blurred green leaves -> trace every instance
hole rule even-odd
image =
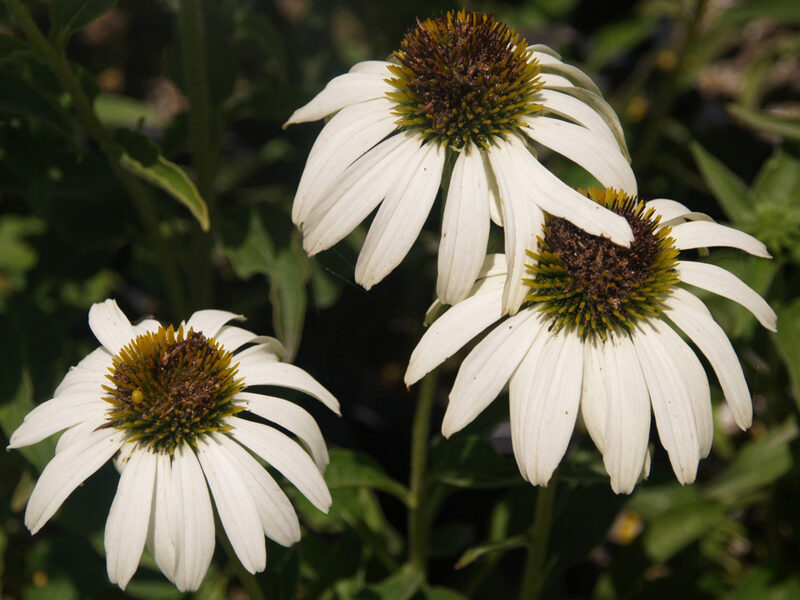
[[[49,4],[51,25],[50,38],[57,46],[63,47],[73,33],[81,29],[110,9],[116,4],[116,0],[51,0]]]

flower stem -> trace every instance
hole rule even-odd
[[[538,600],[544,587],[545,580],[544,560],[547,549],[552,520],[553,505],[556,493],[556,476],[554,475],[548,486],[539,488],[533,523],[531,528],[527,555],[519,597],[520,600]]]
[[[150,237],[150,241],[159,258],[158,263],[166,291],[173,311],[179,316],[185,312],[185,302],[176,265],[167,243],[160,233],[158,216],[152,199],[147,189],[137,177],[124,170],[119,161],[121,150],[98,118],[89,99],[67,61],[62,55],[44,36],[20,0],[5,0],[9,11],[28,40],[51,69],[61,84],[71,97],[79,120],[84,130],[94,141],[107,159],[112,170],[130,197]]]
[[[212,119],[207,74],[207,62],[201,0],[179,0],[179,24],[184,80],[189,99],[190,109],[188,116],[192,150],[192,158],[198,190],[208,206],[210,223],[215,223],[216,199],[214,184],[216,169],[216,152],[212,138]],[[194,255],[197,259],[195,266],[191,271],[195,280],[192,285],[193,295],[199,308],[210,304],[212,300],[212,274],[210,256],[213,241],[211,233],[200,232],[198,242],[198,250]]]
[[[424,575],[427,567],[429,530],[430,520],[426,505],[423,501],[426,495],[427,482],[426,477],[430,431],[430,422],[434,401],[439,370],[434,370],[423,379],[419,391],[412,431],[410,465],[410,503],[408,519],[409,525],[408,560],[413,567]]]
[[[247,571],[237,556],[222,526],[218,516],[215,511],[214,517],[215,521],[215,526],[218,533],[218,537],[229,559],[235,568],[238,579],[244,588],[250,600],[264,600],[264,596],[262,591],[254,574]]]

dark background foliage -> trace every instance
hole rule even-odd
[[[267,598],[504,598],[516,595],[537,491],[521,480],[510,454],[505,396],[447,444],[436,434],[431,443],[429,498],[433,513],[428,582],[404,566],[409,444],[417,389],[406,390],[401,379],[433,292],[438,210],[401,267],[368,293],[353,283],[353,269],[365,228],[310,261],[289,218],[292,196],[320,123],[281,128],[289,114],[356,61],[388,57],[414,21],[461,5],[443,1],[205,0],[203,44],[209,101],[201,128],[207,136],[199,152],[189,110],[187,45],[181,43],[177,0],[29,0],[25,5],[94,106],[99,134],[20,26],[0,3],[0,440],[2,444],[32,406],[47,399],[68,368],[96,345],[85,320],[90,303],[114,296],[133,321],[148,315],[176,323],[198,308],[217,307],[247,315],[249,329],[279,336],[302,365],[341,399],[342,420],[299,395],[296,399],[314,414],[334,451],[328,475],[335,506],[326,518],[296,495],[305,528],[303,542],[288,550],[270,544],[267,571],[258,577]],[[800,5],[792,0],[731,1],[663,0],[600,3],[576,0],[542,0],[526,2],[468,2],[467,8],[493,12],[534,43],[546,43],[593,76],[623,121],[642,198],[672,198],[760,237],[776,258],[769,262],[722,250],[708,259],[731,269],[767,298],[779,314],[779,334],[766,334],[744,310],[718,298],[703,297],[734,342],[753,395],[756,419],[748,433],[736,430],[711,373],[716,422],[714,446],[693,487],[678,485],[654,435],[652,476],[630,497],[614,496],[589,437],[578,430],[561,470],[547,565],[548,597],[642,598],[800,598],[798,432],[795,420],[800,382],[800,93]],[[32,538],[21,523],[25,500],[55,445],[50,441],[0,458],[0,572],[3,598],[179,598],[148,557],[125,593],[107,583],[101,531],[118,478],[109,464],[70,497],[44,530]],[[220,548],[197,598],[247,597]],[[442,368],[431,430],[437,431],[457,360]],[[550,167],[575,186],[591,183],[586,174],[550,155]],[[201,230],[203,199],[210,213],[210,231]]]

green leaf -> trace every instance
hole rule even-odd
[[[700,500],[679,505],[667,511],[650,522],[645,531],[643,539],[644,546],[649,556],[658,563],[665,562],[682,549],[712,529],[724,515],[724,507],[718,503]]]
[[[690,149],[706,182],[728,217],[737,224],[742,225],[752,221],[755,215],[751,198],[745,184],[721,162],[708,152],[697,142],[690,142]]]
[[[209,218],[207,206],[194,184],[185,172],[179,166],[163,157],[156,146],[143,134],[127,130],[118,130],[115,136],[125,149],[121,157],[121,164],[135,174],[165,191],[189,209],[205,231],[209,230]]]
[[[63,135],[68,136],[70,128],[67,117],[60,108],[54,104],[36,88],[30,85],[22,79],[8,73],[0,72],[0,113],[4,112],[14,115],[22,115],[41,120],[43,124],[52,128]]]
[[[635,46],[651,36],[657,24],[657,20],[638,17],[630,19],[617,21],[600,29],[594,36],[592,50],[586,62],[587,71],[595,71],[612,59],[629,51]]]
[[[269,268],[270,290],[270,300],[273,311],[273,327],[278,338],[283,344],[286,350],[286,361],[292,361],[298,350],[301,341],[307,306],[307,296],[306,285],[310,277],[310,271],[307,258],[299,245],[298,237],[294,236],[292,247],[279,252],[276,259]]]
[[[81,29],[116,5],[116,0],[50,0],[51,39],[55,41],[58,45],[63,46],[72,34]]]
[[[257,274],[268,274],[275,260],[275,251],[274,244],[269,234],[264,227],[261,216],[256,210],[252,210],[248,219],[248,230],[241,244],[235,247],[227,247],[225,251],[230,259],[235,273],[240,279],[245,280]]]
[[[369,585],[356,595],[356,600],[409,600],[419,589],[424,581],[423,574],[409,566],[407,566],[397,572],[379,584]]]
[[[488,543],[472,547],[465,551],[455,564],[455,569],[460,569],[465,567],[482,557],[489,554],[500,553],[504,553],[510,550],[527,546],[527,539],[523,536],[515,536],[500,541]]]
[[[40,235],[45,231],[46,222],[36,217],[15,215],[7,215],[0,218],[0,255],[0,271],[9,271],[19,273],[23,273],[30,270],[36,265],[38,258],[37,252],[25,239],[30,236]]]
[[[155,110],[141,100],[118,94],[101,93],[94,99],[94,109],[100,121],[105,125],[113,129],[120,127],[137,127],[142,123],[160,129],[166,125],[167,119],[164,115]]]
[[[800,140],[800,119],[794,119],[772,115],[734,104],[729,104],[726,108],[732,116],[751,128],[768,133],[776,134],[783,137],[796,140]]]
[[[434,587],[427,589],[423,593],[424,600],[469,600],[468,597],[452,589],[441,587]]]
[[[800,197],[800,157],[791,153],[785,148],[778,148],[760,170],[753,184],[753,196],[757,204],[770,203],[789,206],[797,202]]]
[[[367,455],[355,451],[343,449],[333,449],[330,454],[330,462],[325,473],[325,478],[330,489],[349,488],[368,488],[383,491],[394,496],[408,506],[410,496],[407,488],[387,475],[380,465]]]
[[[794,389],[794,397],[800,410],[800,298],[795,298],[791,303],[774,306],[778,319],[778,331],[771,336],[788,372],[790,381]]]
[[[794,419],[790,419],[761,439],[749,443],[744,446],[726,471],[705,489],[704,496],[729,505],[735,504],[743,497],[762,488],[769,486],[791,470],[794,464],[789,444],[798,437],[798,427]]]
[[[439,480],[458,487],[500,487],[522,483],[515,461],[501,457],[491,445],[481,437],[476,435],[461,435],[448,440],[439,437],[434,443],[431,453],[431,475]]]
[[[746,23],[756,19],[773,19],[787,26],[791,21],[800,22],[800,4],[795,0],[759,0],[755,2],[746,2],[726,8],[719,17],[718,24],[724,26],[734,26]]]
[[[138,579],[134,578],[126,587],[125,591],[130,597],[143,600],[176,600],[184,597],[184,594],[168,581],[147,579]]]
[[[10,35],[2,34],[0,37],[0,60],[4,60],[12,57],[16,52],[28,49],[30,47],[22,41]]]

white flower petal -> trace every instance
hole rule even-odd
[[[510,380],[510,403],[518,405],[523,402],[526,408],[513,410],[511,415],[523,421],[514,440],[512,428],[512,441],[515,455],[523,453],[526,479],[536,485],[547,485],[566,450],[573,431],[579,408],[583,353],[580,337],[575,333],[561,332],[554,335],[543,332],[536,339],[542,341],[532,346]]]
[[[155,484],[157,456],[148,450],[138,449],[132,456],[121,476],[117,491],[111,506],[105,528],[104,539],[108,576],[110,581],[117,584],[124,590],[137,568],[146,540]]]
[[[605,187],[624,191],[630,196],[635,196],[637,192],[636,180],[630,166],[615,142],[593,132],[585,127],[561,120],[543,116],[535,116],[526,120],[529,126],[524,129],[531,138],[568,158],[583,168],[596,178]]]
[[[309,154],[295,197],[292,210],[292,222],[301,227],[309,213],[319,201],[325,197],[331,187],[337,183],[348,166],[392,132],[396,127],[396,116],[392,114],[393,105],[388,99],[379,99],[348,107],[336,114],[325,126],[317,138]]]
[[[709,247],[722,246],[737,248],[756,256],[767,258],[772,258],[765,245],[755,238],[739,230],[716,223],[694,221],[679,224],[673,227],[670,235],[675,241],[675,246],[681,250]]]
[[[95,429],[88,435],[71,445],[52,459],[44,469],[28,501],[25,517],[25,525],[34,535],[58,509],[69,494],[88,477],[113,456],[123,442],[124,433],[115,429]],[[98,427],[104,423],[98,422]]]
[[[109,299],[99,303],[93,304],[89,311],[89,325],[93,333],[100,343],[112,354],[117,354],[122,347],[126,345],[136,337],[135,329],[113,299]]]
[[[496,178],[492,169],[487,150],[480,149],[480,154],[488,186],[489,200],[489,213],[491,221],[500,227],[503,227],[502,202]]]
[[[244,320],[246,317],[231,312],[213,309],[208,309],[194,312],[184,326],[185,334],[191,329],[202,334],[208,338],[214,338],[222,327],[231,320]]]
[[[660,198],[651,200],[645,203],[647,209],[653,209],[657,215],[661,217],[661,223],[662,225],[668,221],[679,219],[691,212],[689,208],[682,204],[673,200]]]
[[[238,362],[245,361],[254,363],[259,362],[271,363],[272,362],[279,362],[279,357],[275,351],[275,347],[269,343],[267,344],[258,344],[250,347],[235,355],[233,360]]]
[[[473,146],[468,146],[459,155],[454,165],[444,207],[441,236],[438,254],[437,296],[446,304],[454,304],[467,296],[478,275],[485,257],[490,228],[489,204],[486,200],[489,194],[488,184],[480,150]]]
[[[607,404],[604,437],[603,461],[611,479],[611,487],[615,493],[630,493],[640,478],[646,457],[650,431],[650,401],[647,386],[633,345],[629,336],[624,333],[619,335],[611,335],[603,347]]]
[[[694,482],[700,453],[697,429],[692,403],[682,372],[662,340],[660,334],[646,321],[632,336],[634,345],[650,395],[660,440],[667,451],[674,471],[679,481],[683,484]]]
[[[777,321],[777,316],[766,301],[756,292],[737,277],[728,271],[715,265],[690,261],[678,261],[676,270],[681,281],[709,291],[739,303],[752,313],[764,327],[771,331],[776,331]]]
[[[461,365],[449,397],[449,402],[442,424],[442,432],[445,437],[449,437],[467,425],[497,397],[527,352],[535,333],[541,326],[537,313],[530,309],[525,309],[497,325],[470,353]]]
[[[526,202],[534,202],[543,210],[554,216],[564,218],[591,235],[605,235],[619,245],[628,246],[633,237],[629,224],[624,218],[603,207],[569,187],[538,162],[519,139],[513,136],[510,144],[515,147],[515,151],[508,153],[514,163],[508,167],[513,169],[520,181],[525,182]]]
[[[544,110],[584,126],[598,135],[617,146],[617,138],[603,117],[590,106],[571,95],[562,92],[549,89],[543,89],[537,94],[536,101],[542,104]],[[530,117],[532,126],[536,126],[536,115]]]
[[[67,429],[60,435],[54,452],[58,454],[62,452],[91,433],[96,429],[103,424],[103,420],[94,419],[92,420],[83,422]]]
[[[284,387],[297,390],[307,394],[319,400],[339,416],[340,413],[339,402],[332,394],[305,371],[298,367],[287,363],[266,363],[262,360],[246,360],[238,362],[239,375],[245,378],[245,386],[266,385]]]
[[[581,414],[587,430],[597,448],[602,453],[604,449],[605,430],[607,407],[608,403],[603,343],[591,336],[584,342],[583,373],[581,399]]]
[[[264,533],[273,540],[286,547],[290,546],[300,540],[301,534],[298,518],[287,496],[263,467],[246,451],[240,446],[222,435],[213,434],[224,442],[232,458],[238,463],[237,467],[248,482],[250,491],[255,501],[255,505],[258,511]]]
[[[316,203],[303,224],[304,248],[311,256],[335,244],[352,231],[381,201],[394,185],[397,174],[407,168],[420,148],[420,140],[415,135],[405,131],[390,137],[368,152],[346,169],[338,184],[327,191],[325,196]]]
[[[551,74],[560,75],[566,78],[573,83],[589,90],[601,96],[601,92],[591,78],[578,68],[563,62],[551,55],[543,52],[534,51],[530,55],[540,63],[542,74]]]
[[[157,320],[153,319],[145,319],[140,322],[134,326],[137,336],[147,333],[154,333],[160,329],[161,325]]]
[[[176,533],[176,560],[174,572],[174,582],[181,591],[196,591],[204,578],[213,555],[215,544],[215,526],[211,503],[203,471],[193,450],[186,444],[182,444],[176,450],[173,456],[172,468],[173,500],[171,504],[171,517]]]
[[[308,454],[294,441],[284,434],[270,427],[233,417],[231,417],[225,422],[232,427],[231,434],[239,442],[261,457],[280,472],[321,511],[327,513],[331,503],[330,493],[320,472]]]
[[[404,379],[406,386],[411,386],[463,346],[471,339],[490,325],[502,317],[502,291],[505,283],[502,278],[497,277],[489,280],[479,292],[454,305],[436,320],[424,334],[412,352]]]
[[[212,493],[219,517],[231,545],[244,568],[251,573],[262,571],[266,565],[266,547],[260,518],[248,483],[243,480],[236,463],[230,456],[229,452],[218,440],[208,436],[197,438],[197,457]]]
[[[679,288],[674,288],[664,304],[667,308],[665,313],[694,343],[705,355],[715,372],[738,426],[744,430],[752,424],[752,405],[750,395],[741,366],[731,344],[722,328],[717,324],[703,302],[687,291]]]
[[[400,172],[386,195],[370,227],[355,267],[355,281],[368,290],[392,271],[404,258],[417,238],[427,218],[438,191],[446,153],[440,144],[433,142],[424,145],[418,150],[411,161]]]
[[[496,177],[502,200],[505,246],[505,252],[508,268],[508,275],[503,297],[503,310],[509,314],[516,314],[529,290],[522,281],[525,276],[527,259],[526,250],[537,248],[537,237],[542,231],[544,215],[530,197],[532,182],[520,180],[515,165],[519,153],[529,154],[528,150],[512,136],[512,143],[501,143],[489,149],[489,158]]]
[[[507,272],[507,262],[503,253],[493,253],[486,256],[477,277],[478,280],[485,278],[488,278],[500,276],[506,276]]]
[[[82,384],[88,382],[99,382],[104,385],[107,381],[105,376],[108,372],[112,364],[112,356],[102,345],[83,358],[76,366],[71,367],[54,392],[54,396],[58,396],[73,384],[78,383]]]
[[[663,342],[668,348],[670,353],[680,370],[690,396],[694,413],[697,430],[699,449],[701,458],[708,456],[712,445],[714,425],[710,389],[706,372],[695,353],[681,337],[666,323],[655,318],[651,323],[659,333]]]
[[[174,486],[172,476],[171,457],[166,453],[158,452],[156,456],[156,464],[155,485],[146,546],[159,568],[170,581],[174,583],[177,551],[177,543],[178,531],[172,517],[173,505],[182,502],[182,491],[179,486]]]
[[[12,435],[9,444],[8,448],[18,448],[34,444],[62,430],[88,420],[94,421],[104,418],[106,410],[111,406],[98,395],[76,394],[78,395],[63,395],[47,401],[37,406],[25,416],[23,422]]]
[[[385,75],[373,73],[368,69],[353,71],[336,77],[329,82],[324,89],[305,105],[295,110],[284,126],[303,122],[316,121],[349,105],[383,97],[389,91],[393,89],[384,79],[391,75],[388,70],[384,68]]]
[[[294,434],[307,445],[318,467],[323,472],[329,461],[329,457],[326,445],[320,429],[313,417],[300,406],[281,398],[247,392],[241,392],[234,396],[234,401],[247,410],[284,428]]]
[[[386,68],[392,65],[390,62],[377,60],[367,60],[354,64],[349,70],[350,73],[370,73],[380,75],[386,78],[391,77],[391,72]]]
[[[257,343],[257,338],[261,337],[254,333],[244,329],[234,326],[227,325],[222,327],[214,337],[217,342],[228,352],[234,352],[242,346],[249,343]]]

